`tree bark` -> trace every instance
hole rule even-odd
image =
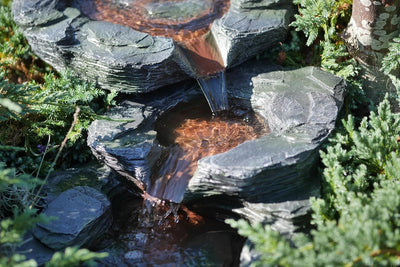
[[[389,78],[380,71],[382,60],[385,55],[388,51],[389,44],[394,38],[399,36],[400,30],[400,0],[381,0],[377,1],[369,0],[353,0],[352,16],[349,24],[343,35],[350,53],[360,64],[362,68],[363,87],[366,94],[376,103],[381,101],[386,92],[394,93],[395,89]]]

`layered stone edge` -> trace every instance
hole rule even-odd
[[[219,199],[242,199],[232,211],[253,222],[260,221],[271,224],[276,229],[283,233],[292,233],[297,227],[294,222],[308,220],[305,211],[310,209],[309,197],[319,195],[320,185],[317,176],[317,162],[319,158],[319,148],[333,130],[344,100],[346,85],[345,80],[314,67],[309,67],[284,71],[266,67],[267,72],[257,71],[258,65],[250,70],[253,74],[247,88],[253,87],[251,95],[242,92],[246,89],[246,84],[231,84],[230,88],[243,98],[255,111],[266,119],[271,129],[271,133],[256,140],[248,141],[225,153],[201,159],[193,177],[189,182],[188,189],[185,195],[185,200],[189,202],[202,198]],[[246,75],[246,70],[239,67],[231,75],[235,76]],[[289,103],[293,111],[287,114],[281,112],[285,107],[285,103]],[[237,158],[233,156],[240,151],[248,151],[248,154],[243,154]],[[248,168],[253,160],[259,168]],[[296,108],[296,103],[307,109]],[[219,205],[226,206],[222,200]],[[254,189],[249,191],[249,185]],[[249,79],[242,79],[247,83]]]
[[[93,188],[86,186],[78,186],[63,192],[44,209],[43,213],[54,220],[49,224],[38,223],[32,234],[44,244],[50,248],[56,250],[60,250],[70,246],[90,246],[92,242],[101,236],[111,225],[112,221],[111,204],[105,195]],[[85,212],[91,211],[89,214],[78,210],[82,208],[78,206],[83,206]],[[86,200],[86,203],[78,203],[77,200]],[[82,217],[75,218],[80,211]],[[94,205],[92,208],[88,205]],[[66,214],[67,211],[71,214]]]
[[[111,23],[90,20],[75,8],[67,7],[64,1],[14,0],[12,9],[15,21],[23,31],[34,52],[41,58],[59,71],[69,68],[79,75],[95,82],[104,89],[132,93],[146,93],[170,84],[189,79],[193,74],[187,66],[180,51],[172,39],[161,37],[155,37],[135,31],[128,27]],[[257,4],[256,8],[248,8],[248,1],[241,1],[233,0],[230,9],[222,18],[215,21],[212,27],[211,31],[221,51],[227,68],[240,64],[285,38],[286,31],[288,27],[290,14],[290,3],[283,0],[278,1],[264,0]],[[248,25],[243,25],[244,20]]]
[[[334,128],[337,116],[342,106],[346,83],[339,78],[314,67],[282,71],[275,67],[253,62],[256,67],[247,72],[240,67],[228,74],[227,79],[234,77],[242,82],[241,74],[252,77],[247,89],[241,82],[228,85],[228,90],[255,111],[267,120],[272,133],[252,141],[248,141],[227,152],[201,159],[194,175],[190,181],[183,201],[189,203],[207,197],[221,196],[238,197],[248,202],[257,203],[270,203],[307,198],[307,192],[314,192],[318,185],[315,181],[315,164],[318,158],[318,148]],[[143,189],[152,167],[162,149],[158,143],[152,125],[161,113],[200,94],[195,88],[188,88],[180,92],[176,92],[168,97],[156,99],[144,105],[130,102],[128,114],[135,122],[118,122],[96,121],[90,126],[88,143],[97,157],[135,183],[139,181]],[[287,183],[289,188],[277,196],[274,184],[281,185]],[[122,167],[120,154],[131,154],[132,162],[122,161],[126,165]],[[119,111],[114,111],[111,118],[124,118],[124,112],[121,106]],[[285,103],[292,105],[285,114]],[[258,190],[249,190],[249,184]],[[110,123],[115,124],[115,128],[109,127]],[[296,164],[302,167],[288,167]]]

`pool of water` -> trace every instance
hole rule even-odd
[[[148,33],[154,36],[160,36],[171,37],[178,41],[189,39],[202,35],[208,31],[212,22],[223,15],[229,7],[229,0],[74,0],[71,4],[82,11],[85,15],[94,20],[106,21],[127,26],[139,31]]]
[[[204,98],[198,98],[187,103],[183,103],[162,115],[157,122],[155,128],[158,134],[157,137],[160,143],[167,148],[153,171],[152,182],[147,188],[147,193],[157,198],[180,203],[189,181],[196,169],[198,160],[205,157],[225,152],[248,140],[252,140],[268,133],[268,129],[264,122],[257,115],[252,112],[233,105],[229,110],[214,117]]]
[[[131,195],[127,192],[121,192],[114,199],[112,203],[113,207],[114,224],[109,232],[104,234],[103,238],[97,244],[97,249],[108,251],[110,256],[100,263],[105,266],[239,266],[240,252],[245,240],[226,224],[206,215],[202,216],[178,205],[172,207],[166,203],[153,204]]]
[[[244,240],[236,231],[224,223],[224,219],[234,216],[224,211],[220,211],[216,209],[200,209],[196,211],[197,203],[190,207],[180,204],[188,182],[196,169],[198,160],[204,157],[221,153],[233,148],[247,140],[251,140],[268,133],[268,129],[264,122],[257,115],[250,111],[234,105],[231,109],[217,116],[212,114],[204,98],[198,98],[186,103],[182,103],[161,115],[155,126],[159,143],[165,147],[164,154],[160,159],[153,171],[151,184],[147,185],[145,199],[129,194],[126,188],[116,193],[112,202],[114,223],[110,231],[99,241],[96,250],[107,250],[111,255],[102,263],[107,266],[239,266],[240,258],[240,253]]]

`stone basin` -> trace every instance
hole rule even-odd
[[[20,26],[33,50],[39,57],[50,64],[58,71],[70,68],[82,77],[97,82],[99,86],[105,89],[131,93],[149,92],[167,85],[189,79],[196,75],[186,61],[182,50],[172,38],[156,36],[134,30],[130,27],[103,21],[93,21],[81,12],[76,6],[79,1],[53,0],[14,0],[12,9],[15,21]],[[230,68],[251,58],[277,43],[284,40],[289,23],[291,2],[287,0],[231,0],[229,9],[222,17],[215,20],[211,27],[210,32],[220,52],[224,67]],[[162,18],[163,8],[157,5],[150,8]],[[190,0],[185,4],[194,4]],[[126,0],[119,3],[131,2]]]
[[[271,132],[257,139],[245,142],[226,152],[200,159],[196,169],[183,194],[172,201],[201,208],[214,207],[236,213],[253,221],[266,221],[282,232],[294,232],[293,222],[301,220],[307,213],[310,196],[318,194],[319,186],[316,173],[319,147],[333,129],[344,98],[345,83],[342,79],[313,67],[298,69],[283,69],[265,62],[250,59],[280,41],[284,41],[289,22],[291,1],[286,0],[231,0],[228,11],[213,22],[207,36],[212,39],[219,51],[223,66],[227,69],[226,84],[230,102],[239,104],[245,109],[253,110],[267,123]],[[97,120],[89,127],[88,144],[97,158],[120,174],[120,178],[132,189],[143,193],[151,182],[151,174],[165,148],[158,142],[155,124],[158,118],[179,104],[201,97],[201,91],[191,78],[197,78],[180,44],[171,37],[154,36],[122,25],[109,22],[92,20],[77,8],[78,1],[54,0],[14,0],[12,9],[16,23],[21,27],[34,52],[58,70],[71,69],[84,78],[94,81],[104,89],[136,94],[126,95],[122,101],[108,112],[109,120]],[[166,11],[160,6],[150,4],[145,7],[155,13],[158,20],[162,20]],[[198,3],[188,0],[173,7],[179,9]],[[211,6],[205,5],[196,10],[200,16]],[[123,0],[120,4],[130,3],[134,0]]]
[[[318,148],[334,128],[336,119],[343,102],[345,87],[345,83],[342,79],[314,67],[284,70],[274,65],[260,61],[251,61],[227,72],[227,89],[231,102],[239,103],[245,108],[253,110],[267,122],[271,132],[257,139],[245,142],[226,152],[198,160],[197,168],[187,187],[184,196],[176,202],[206,207],[216,207],[235,212],[251,220],[261,221],[268,220],[273,224],[279,221],[276,227],[284,232],[294,230],[293,226],[287,221],[295,221],[297,217],[305,217],[307,210],[309,197],[319,193],[319,184],[316,172],[316,165],[318,158]],[[165,90],[165,95],[160,94],[125,100],[107,113],[111,120],[96,120],[89,128],[88,144],[98,159],[117,171],[132,188],[144,190],[149,183],[151,171],[164,149],[156,139],[155,122],[162,114],[182,102],[186,102],[200,95],[193,84],[181,84]]]

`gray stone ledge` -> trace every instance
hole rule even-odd
[[[171,38],[154,37],[117,24],[90,20],[74,7],[68,7],[67,0],[14,0],[12,10],[16,23],[21,27],[33,51],[41,58],[59,71],[70,68],[81,77],[98,83],[102,88],[109,90],[115,90],[128,93],[146,93],[168,85],[189,79],[195,76],[191,71],[176,44]],[[285,38],[290,16],[290,1],[257,1],[257,5],[250,1],[232,1],[232,6],[222,18],[215,21],[211,30],[221,53],[227,68],[237,65],[255,56]],[[254,4],[253,8],[249,8],[249,4]]]
[[[254,208],[259,209],[259,205],[265,205],[265,209],[288,202],[295,206],[299,203],[307,202],[309,197],[318,195],[319,183],[316,173],[316,164],[319,158],[318,149],[334,128],[337,117],[343,102],[346,85],[342,79],[314,67],[284,70],[265,62],[251,61],[227,72],[227,88],[231,102],[237,102],[261,115],[268,123],[272,132],[255,140],[245,142],[226,152],[201,159],[181,201],[187,204],[198,203],[212,199],[212,205],[251,216],[250,210]],[[151,169],[163,148],[157,141],[154,135],[148,132],[154,130],[154,123],[159,116],[179,103],[188,101],[199,96],[199,90],[194,87],[183,87],[179,89],[174,88],[172,94],[166,92],[166,96],[151,97],[146,100],[125,101],[110,112],[110,118],[134,118],[135,122],[96,121],[90,126],[88,144],[98,159],[119,172],[124,178],[145,188],[149,178]],[[281,229],[292,229],[288,222],[304,217],[302,212],[295,213],[292,219],[280,219]]]

